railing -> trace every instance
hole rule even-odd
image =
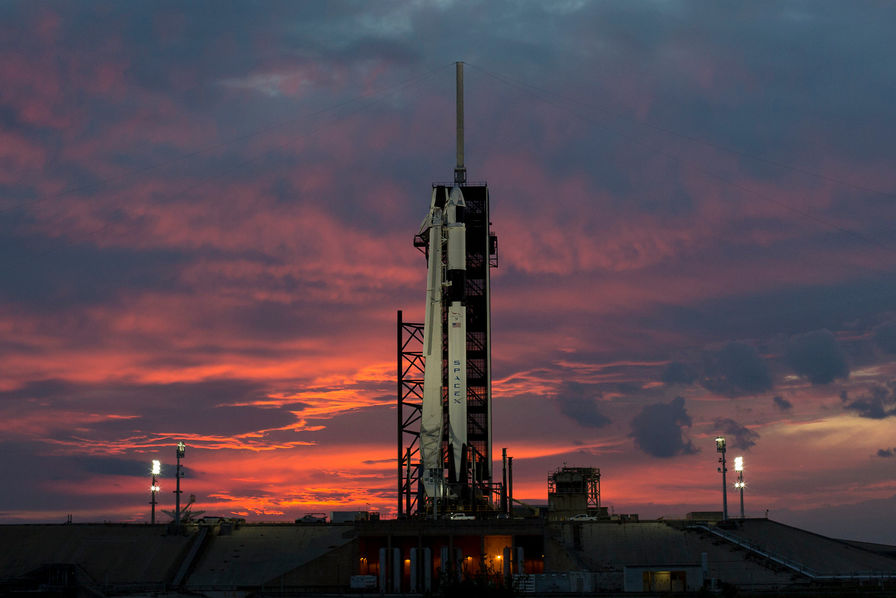
[[[487,181],[467,181],[459,185],[465,187],[483,187],[487,186]],[[440,186],[450,188],[454,187],[456,183],[453,181],[436,181],[431,183],[433,188]]]
[[[760,546],[737,536],[709,526],[700,524],[687,525],[688,529],[698,529],[703,530],[734,544],[815,580],[848,580],[871,579],[896,579],[896,573],[862,572],[856,572],[849,574],[825,575],[795,560],[772,553]]]
[[[186,577],[188,572],[196,557],[208,533],[209,528],[206,526],[202,526],[194,537],[193,542],[187,554],[182,562],[179,570],[172,583],[172,586],[176,587],[181,585]]]

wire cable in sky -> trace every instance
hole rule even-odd
[[[440,71],[454,66],[453,62],[426,71],[400,83],[383,88],[365,97],[356,97],[316,112],[310,116],[327,115],[331,120],[316,119],[314,127],[303,135],[296,137],[290,137],[287,141],[274,145],[272,149],[283,149],[288,143],[298,139],[307,139],[315,136],[331,124],[349,115],[361,113],[381,103],[389,93],[415,86],[427,80]],[[72,247],[89,239],[94,239],[111,228],[116,223],[113,216],[124,214],[123,202],[117,201],[118,207],[109,212],[103,225],[74,239],[67,240],[64,245],[58,246],[37,254],[36,257],[47,257],[67,247]],[[299,120],[296,118],[259,128],[250,133],[189,154],[194,157],[206,151],[234,144],[262,133]],[[211,175],[199,177],[170,195],[178,197],[197,190],[219,177]],[[230,166],[230,172],[243,168],[268,156],[258,155],[241,160]],[[75,190],[69,189],[58,194],[44,197],[38,201],[58,198]],[[88,188],[98,187],[105,183],[122,178],[123,175],[109,178]],[[163,165],[155,165],[138,172],[149,172]],[[15,208],[11,207],[0,211],[0,215]],[[346,108],[350,109],[339,114],[338,111]],[[119,195],[119,200],[126,191],[122,191]],[[38,202],[30,202],[29,208]],[[136,171],[130,171],[128,175],[133,175]],[[180,162],[182,158],[172,162]]]
[[[264,133],[281,130],[285,127],[306,119],[320,123],[319,118],[324,117],[357,103],[375,104],[388,94],[413,86],[454,65],[453,62],[434,67],[398,83],[372,91],[367,97],[359,96],[328,106],[309,114],[269,123],[225,140],[207,145],[169,160],[163,160],[141,168],[127,168],[120,174],[103,178],[90,183],[67,187],[60,191],[33,200],[24,205],[17,203],[0,209],[0,215],[21,207],[32,207],[48,200],[60,198],[73,193],[100,189],[113,183],[127,180],[134,176],[150,173],[175,164],[183,163],[193,158],[248,141]],[[23,176],[12,184],[20,184],[25,180]]]
[[[789,170],[830,182],[859,191],[880,195],[884,197],[896,199],[896,193],[881,190],[838,178],[798,165],[782,162],[751,153],[737,148],[725,145],[694,135],[682,132],[647,120],[638,121],[621,112],[611,112],[563,95],[511,77],[506,75],[498,74],[472,63],[465,63],[470,66],[499,81],[506,85],[527,91],[533,95],[538,94],[555,97],[560,100],[584,108],[602,112],[610,118],[624,120],[633,125],[644,126],[669,135],[677,137],[721,151],[780,168]]]
[[[885,242],[878,238],[858,231],[846,228],[837,223],[818,216],[807,211],[796,208],[755,190],[731,181],[726,177],[703,166],[683,156],[662,148],[650,147],[645,143],[628,136],[628,143],[648,150],[652,153],[658,152],[671,159],[685,161],[705,176],[717,180],[722,184],[741,191],[753,197],[785,209],[796,215],[892,252],[896,252],[896,246]],[[567,103],[583,108],[592,108],[589,105],[569,99],[539,87],[498,74],[474,64],[465,63],[507,86],[527,92],[532,96],[548,104],[561,107],[560,103],[552,100],[551,96],[558,97]],[[576,110],[566,110],[566,112],[584,121],[598,126],[605,127],[601,120],[582,114]],[[824,177],[808,171],[801,172],[847,186],[853,186],[853,184],[828,177]],[[860,190],[886,197],[892,196],[878,190],[859,188]],[[717,146],[720,150],[729,151],[751,157],[748,153],[737,150],[729,150],[723,146]],[[682,136],[672,130],[663,130],[668,135]],[[783,168],[801,169],[787,165],[774,163]],[[691,136],[689,139],[702,142],[696,137]]]

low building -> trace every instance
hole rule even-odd
[[[704,570],[700,564],[680,564],[666,565],[653,564],[649,565],[628,565],[624,567],[623,576],[624,592],[696,592],[704,586]]]
[[[640,592],[687,592],[731,586],[745,592],[774,592],[775,596],[805,595],[873,589],[896,596],[896,547],[855,544],[827,538],[763,518],[727,521],[723,526],[702,520],[548,522],[541,519],[436,520],[422,519],[363,521],[347,524],[242,524],[226,530],[223,525],[188,525],[176,534],[163,525],[0,525],[0,595],[40,592],[92,597],[161,595],[245,598],[259,594],[294,595],[348,594],[351,590],[396,594],[434,593],[480,587],[487,590],[511,586],[518,592],[541,595]]]
[[[591,467],[570,467],[564,466],[550,473],[548,477],[548,520],[553,521],[562,521],[579,514],[591,514],[595,516],[606,516],[606,509],[601,509],[600,500],[600,469]]]

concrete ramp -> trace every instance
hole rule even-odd
[[[722,537],[743,541],[744,545],[758,549],[804,569],[810,577],[824,578],[829,577],[896,577],[896,559],[874,551],[839,540],[832,539],[766,519],[730,520],[725,526],[716,526]]]
[[[329,525],[244,524],[229,535],[211,537],[192,573],[187,579],[185,587],[196,591],[244,587],[259,587],[275,579],[281,578],[290,572],[332,551],[352,542],[354,536],[353,527]]]
[[[791,572],[769,567],[761,562],[744,558],[744,551],[718,538],[673,527],[661,522],[638,522],[626,523],[604,522],[576,523],[565,523],[560,526],[561,540],[568,551],[585,563],[584,569],[592,571],[620,571],[625,567],[650,565],[655,566],[700,566],[704,553],[708,561],[707,577],[756,589],[783,588],[795,582]]]
[[[77,564],[99,586],[161,585],[168,582],[189,542],[189,537],[165,535],[165,526],[113,524],[64,524],[60,525],[0,525],[0,580],[16,579],[50,564]]]

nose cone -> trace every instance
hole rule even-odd
[[[465,207],[465,202],[462,191],[459,186],[455,186],[450,190],[448,205],[458,206],[461,207]]]

